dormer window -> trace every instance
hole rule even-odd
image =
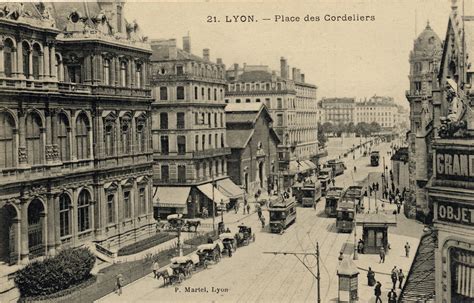
[[[159,72],[160,74],[161,75],[165,75],[166,73],[166,69],[162,67]]]
[[[69,15],[69,20],[74,23],[76,23],[80,20],[80,16],[78,12],[75,11],[73,12]]]
[[[179,77],[179,75],[183,75],[184,73],[184,67],[182,65],[178,65],[177,67],[176,65],[176,73]]]

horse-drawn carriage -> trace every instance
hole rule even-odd
[[[220,261],[221,257],[222,248],[220,244],[218,243],[210,243],[208,244],[203,244],[198,246],[196,254],[199,256],[200,263],[206,268],[207,268],[207,264],[209,264],[209,262],[217,263]]]
[[[161,271],[157,272],[158,278],[162,277],[164,282],[164,286],[170,285],[179,284],[185,279],[185,276],[183,272],[176,268],[173,268],[170,266]]]
[[[188,256],[183,256],[181,257],[175,257],[170,260],[171,264],[170,266],[179,276],[181,273],[183,278],[186,279],[192,276],[193,267],[193,260]]]
[[[196,232],[199,225],[200,226],[202,221],[198,220],[184,220],[182,214],[172,214],[167,216],[167,219],[168,223],[163,225],[161,229],[170,230],[176,230],[180,228],[186,229],[190,233],[193,227],[194,228],[194,232]]]
[[[194,232],[196,232],[198,227],[199,225],[200,227],[201,221],[199,220],[187,220],[184,225],[184,226],[187,230],[189,233],[191,230],[191,228],[194,228]]]
[[[224,233],[219,235],[219,238],[223,245],[223,249],[222,252],[223,254],[226,253],[230,256],[232,255],[232,252],[235,252],[237,248],[237,246],[235,237],[236,236],[231,233]]]
[[[251,242],[250,241],[254,242],[256,237],[255,238],[255,233],[252,233],[252,228],[244,225],[239,225],[239,232],[234,236],[236,243],[237,247],[247,245]]]

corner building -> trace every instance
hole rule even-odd
[[[175,39],[152,41],[152,84],[155,101],[153,107],[154,184],[156,188],[154,198],[156,216],[164,217],[173,213],[181,213],[191,218],[202,215],[204,208],[210,213],[222,203],[226,205],[242,197],[243,191],[228,178],[226,156],[231,153],[226,141],[226,134],[224,92],[226,84],[225,75],[225,66],[220,58],[215,62],[211,62],[209,49],[204,49],[202,58],[192,54],[190,37],[183,37],[183,49],[178,48]]]
[[[309,174],[316,169],[320,157],[318,145],[317,134],[318,109],[316,99],[317,86],[305,82],[305,75],[297,68],[292,68],[292,77],[290,77],[288,64],[286,59],[282,57],[280,61],[280,71],[279,76],[275,71],[271,71],[267,66],[256,66],[246,65],[241,69],[238,64],[234,64],[234,68],[227,71],[228,84],[225,99],[226,103],[264,103],[268,109],[274,122],[273,127],[281,140],[278,148],[280,176],[277,178],[284,188],[291,186],[296,176],[303,174]],[[267,182],[265,182],[261,191],[267,191]]]
[[[150,144],[151,130],[151,90],[147,87],[150,49],[144,42],[137,27],[126,22],[121,13],[124,4],[120,2],[48,3],[30,3],[7,3],[0,18],[0,31],[2,35],[2,47],[0,51],[0,170],[0,258],[8,263],[27,262],[35,257],[54,254],[57,249],[97,243],[106,248],[116,248],[149,235],[154,229],[152,206],[152,152]]]

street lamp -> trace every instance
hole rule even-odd
[[[223,200],[222,198],[220,203],[221,209],[221,222],[224,223],[223,218],[224,209],[225,205],[223,201]]]

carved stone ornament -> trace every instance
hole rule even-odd
[[[18,155],[19,163],[26,163],[27,161],[27,151],[26,147],[19,147],[18,150]]]

